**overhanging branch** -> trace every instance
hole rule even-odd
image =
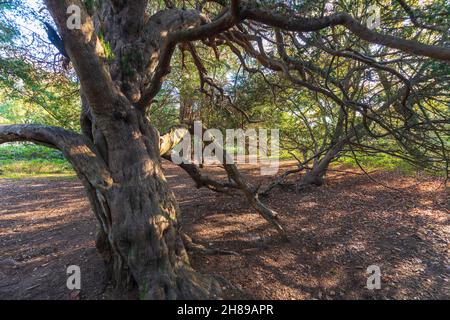
[[[338,13],[320,18],[295,18],[275,13],[259,8],[249,6],[243,8],[240,15],[244,19],[248,19],[288,31],[307,32],[316,31],[331,27],[340,25],[344,26],[358,37],[369,42],[397,49],[411,54],[424,56],[450,63],[450,49],[442,47],[424,44],[413,40],[408,40],[393,36],[380,34],[364,26],[355,19],[349,13]]]
[[[71,131],[58,127],[26,124],[28,125],[12,125],[0,126],[0,144],[19,141],[27,141],[54,148],[59,149],[70,162],[73,166],[78,175],[83,177],[92,185],[96,188],[108,188],[112,183],[112,179],[106,166],[103,160],[97,153],[95,148],[88,139],[81,135]]]

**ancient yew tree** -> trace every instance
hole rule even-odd
[[[198,43],[214,48],[226,45],[240,59],[245,69],[252,70],[252,66],[246,65],[246,56],[251,57],[267,69],[278,72],[284,79],[334,100],[341,106],[367,112],[368,106],[353,103],[344,93],[334,93],[315,85],[306,74],[314,70],[314,66],[307,66],[291,59],[289,45],[302,46],[301,36],[311,32],[337,28],[367,43],[413,56],[422,56],[435,61],[450,62],[450,50],[442,43],[426,44],[420,41],[385,34],[369,28],[346,12],[338,12],[327,15],[317,15],[309,4],[301,10],[293,2],[224,0],[190,1],[109,0],[97,1],[65,0],[46,0],[45,4],[54,21],[64,46],[64,52],[69,58],[79,80],[82,111],[80,118],[82,134],[55,127],[36,125],[13,125],[0,127],[0,142],[29,141],[61,150],[73,166],[84,186],[99,225],[97,248],[105,261],[107,274],[117,293],[123,295],[138,293],[142,299],[206,299],[220,297],[220,288],[215,280],[194,270],[190,265],[180,227],[179,208],[162,172],[161,156],[167,154],[167,138],[161,137],[146,115],[171,68],[172,57],[177,47],[191,53],[202,77],[202,85],[213,86],[196,54],[195,47]],[[388,72],[392,70],[361,53],[345,52],[351,58]],[[257,209],[270,217],[272,211],[261,208],[257,197],[252,198],[252,191],[235,175],[234,179]],[[80,8],[81,28],[69,28],[67,22],[71,14],[67,10],[72,4]],[[279,53],[265,52],[272,40]],[[341,53],[322,48],[328,54],[337,56]],[[412,14],[408,5],[401,1],[407,13]],[[230,175],[237,174],[231,166],[227,171]],[[414,23],[420,23],[415,16],[410,16]],[[324,70],[315,70],[318,75]]]

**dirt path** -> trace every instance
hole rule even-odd
[[[448,200],[444,191],[437,181],[424,177],[414,179],[391,173],[374,174],[375,179],[405,191],[397,192],[373,183],[367,177],[348,174],[332,174],[325,186],[298,194],[277,189],[265,202],[280,213],[280,218],[290,234],[291,243],[283,243],[277,234],[240,198],[233,201],[227,196],[214,193],[208,190],[196,190],[188,176],[177,167],[164,162],[166,175],[180,203],[184,228],[196,241],[239,252],[238,256],[206,256],[197,254],[191,258],[195,268],[216,276],[223,286],[227,298],[286,299],[450,299],[449,225]],[[102,263],[94,247],[95,221],[80,184],[74,180],[34,180],[0,180],[0,299],[101,299],[103,287]],[[82,273],[82,293],[70,293],[66,286],[66,267],[73,264],[80,265]],[[381,290],[368,290],[366,268],[370,265],[378,265],[381,269]],[[246,174],[256,176],[257,170],[249,168],[245,170]],[[214,175],[218,169],[208,171]]]

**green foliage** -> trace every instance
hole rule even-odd
[[[83,2],[86,8],[87,12],[92,16],[95,11],[95,9],[99,7],[101,3],[101,0],[83,0]]]
[[[170,128],[177,124],[179,119],[179,109],[175,101],[173,101],[171,90],[166,89],[162,89],[159,93],[156,99],[152,108],[148,112],[148,116],[152,124],[158,129],[161,134],[168,132]]]
[[[50,160],[64,160],[63,154],[58,150],[28,143],[16,143],[18,144],[6,145],[0,145],[0,161],[9,160],[29,160],[33,159]]]
[[[342,106],[326,96],[312,92],[283,78],[282,74],[264,67],[249,53],[234,43],[246,65],[224,44],[213,49],[204,43],[195,42],[195,50],[203,66],[203,78],[199,73],[199,68],[188,50],[176,50],[171,62],[171,71],[147,114],[153,125],[163,134],[180,121],[180,107],[189,107],[194,120],[202,120],[207,127],[223,129],[230,128],[278,128],[281,132],[281,157],[288,159],[295,157],[301,160],[309,159],[319,150],[342,138],[353,126],[358,128],[356,155],[362,165],[390,169],[399,168],[410,169],[411,164],[441,170],[448,156],[450,135],[430,127],[420,131],[414,127],[402,129],[406,125],[419,123],[417,115],[434,120],[448,119],[449,109],[448,84],[449,64],[419,57],[409,57],[383,47],[369,44],[341,26],[313,32],[298,34],[298,38],[285,36],[287,54],[293,59],[301,62],[303,70],[292,71],[293,76],[322,88],[329,88],[341,101],[354,96],[356,101],[377,107],[402,88],[403,83],[390,73],[378,70],[362,62],[343,57],[335,58],[313,45],[321,40],[335,50],[350,53],[360,52],[381,62],[385,58],[391,62],[386,64],[409,79],[417,74],[431,79],[415,87],[408,102],[415,117],[405,116],[405,107],[399,101],[378,115],[383,121],[370,124],[370,135],[363,125],[363,111],[347,107],[345,124],[339,132]],[[0,19],[0,123],[38,123],[56,125],[79,131],[79,87],[75,75],[41,64],[31,56],[23,42],[18,41],[22,35],[14,19]],[[340,0],[333,2],[335,11],[349,13],[363,23],[367,20],[368,6],[376,4],[382,7],[382,25],[378,31],[408,39],[414,39],[427,44],[448,44],[448,39],[440,37],[438,33],[416,27],[398,3],[387,0],[361,1]],[[41,161],[61,165],[62,154],[27,147],[9,146],[0,149],[0,162],[19,161],[17,168],[8,164],[9,172],[23,168],[24,172],[31,172],[25,164]],[[257,1],[258,5],[284,14],[292,13],[292,9],[306,17],[318,17],[325,14],[325,0],[312,1],[290,0],[279,6],[279,0]],[[450,9],[446,0],[427,1],[423,6],[415,0],[407,2],[419,16],[422,23],[444,27],[449,25]],[[138,50],[122,48],[120,62],[124,76],[132,77],[147,64]],[[0,2],[0,14],[7,11],[24,18],[28,13],[19,6],[20,1]],[[275,45],[268,40],[262,44],[268,56],[282,60]],[[339,161],[356,166],[352,152],[346,147],[339,155]],[[118,59],[100,32],[98,36],[108,60]],[[101,0],[83,0],[90,14],[101,4]],[[159,10],[165,6],[164,1],[155,1],[149,10]],[[273,40],[273,31],[262,31],[258,36]],[[213,3],[207,3],[212,14],[219,6]],[[346,97],[341,91],[336,82],[346,86]],[[447,152],[431,148],[440,145],[446,146]],[[43,171],[58,170],[42,165]],[[380,80],[383,76],[389,85],[385,87]],[[185,5],[185,1],[175,0],[176,5]],[[52,55],[50,46],[45,54]],[[259,70],[249,73],[247,68]],[[302,44],[294,47],[295,40]],[[326,72],[326,80],[320,75]]]
[[[80,127],[78,123],[80,108],[78,93],[78,85],[64,77],[52,74],[48,72],[34,69],[29,63],[19,59],[4,59],[0,57],[0,117],[7,120],[12,123],[39,123],[53,125],[58,125],[69,129],[76,130]]]
[[[52,52],[41,52],[42,48],[35,44],[38,37],[27,34],[28,30],[23,28],[18,21],[30,21],[36,24],[41,24],[37,19],[37,13],[20,1],[10,1],[0,3],[0,124],[15,123],[37,123],[61,126],[73,130],[79,130],[78,123],[80,108],[78,85],[76,79],[56,65],[52,66],[48,60],[53,58]]]
[[[0,178],[23,178],[61,176],[74,176],[74,172],[70,164],[64,158],[63,154],[57,150],[31,144],[15,144],[13,145],[4,145],[0,146]]]
[[[2,123],[36,123],[61,126],[68,129],[79,130],[79,121],[80,107],[77,84],[62,77],[56,77],[44,72],[38,72],[29,68],[29,66],[18,61],[5,61],[0,58],[0,72],[3,74],[2,70],[15,70],[14,76],[0,77],[0,118],[3,118]]]
[[[99,34],[98,37],[103,47],[106,59],[108,60],[112,60],[116,57],[115,56],[111,48],[110,43],[105,40],[103,34]]]
[[[66,161],[62,160],[51,160],[53,161],[38,159],[33,160],[21,161],[0,161],[0,179],[5,178],[18,178],[61,177],[72,177],[75,175],[73,169]]]
[[[356,161],[354,156],[349,154],[340,158],[336,161],[336,164],[344,165],[350,167],[358,169],[360,164],[365,170],[371,170],[380,169],[390,171],[397,171],[406,174],[412,174],[417,171],[417,167],[415,167],[410,163],[400,158],[392,156],[387,154],[381,153],[375,154],[369,157],[365,153],[355,152],[357,160]]]

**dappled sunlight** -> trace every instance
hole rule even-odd
[[[442,189],[437,188],[439,181],[421,182],[421,189],[417,190],[418,181],[408,177],[381,172],[374,177],[393,187],[403,189],[402,193],[375,184],[366,177],[330,173],[326,185],[298,193],[276,189],[273,195],[262,200],[280,214],[280,220],[287,229],[292,243],[286,244],[277,240],[277,233],[239,196],[235,199],[206,190],[176,188],[175,192],[183,213],[183,221],[194,223],[186,228],[195,240],[224,249],[237,251],[240,256],[226,256],[212,257],[196,255],[192,257],[195,267],[215,274],[219,273],[231,281],[245,297],[268,299],[344,299],[405,298],[420,295],[424,297],[443,297],[447,294],[440,284],[446,277],[444,256],[448,256],[443,245],[448,242],[447,215],[444,208]],[[395,271],[403,261],[409,261],[417,257],[434,260],[437,268],[430,274],[417,274],[414,286],[428,289],[421,293]],[[366,268],[373,264],[380,265],[383,276],[383,290],[370,291],[366,289]],[[173,186],[192,184],[186,174],[168,163],[164,163],[169,182]],[[240,168],[259,182],[257,167],[245,165]],[[223,173],[217,170],[206,171],[215,177]],[[294,163],[284,163],[280,165],[285,169]]]
[[[163,162],[164,172],[179,202],[182,227],[195,241],[207,246],[234,251],[237,255],[211,256],[200,254],[190,255],[195,269],[227,279],[225,294],[230,298],[283,299],[358,299],[391,298],[402,299],[412,297],[431,298],[448,296],[445,287],[449,280],[446,268],[450,228],[444,193],[437,186],[438,182],[429,181],[419,185],[408,178],[380,174],[375,177],[395,187],[403,187],[402,193],[375,185],[365,177],[344,177],[331,174],[325,186],[297,193],[289,190],[275,190],[273,196],[261,199],[280,214],[280,221],[287,229],[291,243],[282,242],[275,230],[239,196],[234,198],[205,189],[197,189],[184,171],[168,162]],[[0,270],[8,276],[0,279],[0,285],[6,285],[0,295],[6,294],[18,297],[44,297],[48,295],[68,298],[65,288],[65,264],[79,264],[89,272],[88,277],[98,276],[93,282],[90,297],[98,296],[103,268],[94,243],[96,221],[91,212],[81,184],[73,180],[2,180],[0,184],[0,242],[3,257],[14,261],[15,265]],[[371,264],[379,265],[382,272],[382,290],[370,291],[365,288],[367,278],[366,269]],[[258,181],[257,167],[245,166],[244,173]],[[220,168],[211,168],[208,174],[217,177],[224,177]],[[53,288],[44,285],[44,280],[51,284]]]
[[[101,287],[103,267],[100,258],[96,253],[94,241],[96,221],[85,198],[83,188],[77,181],[71,180],[0,180],[0,297],[17,298],[35,298],[47,299],[51,297],[61,299],[69,299],[69,293],[65,286],[67,265],[75,264],[80,265],[83,270],[92,270],[85,275],[90,283],[86,283],[93,295],[98,295]],[[8,265],[2,265],[1,261],[9,261]]]

